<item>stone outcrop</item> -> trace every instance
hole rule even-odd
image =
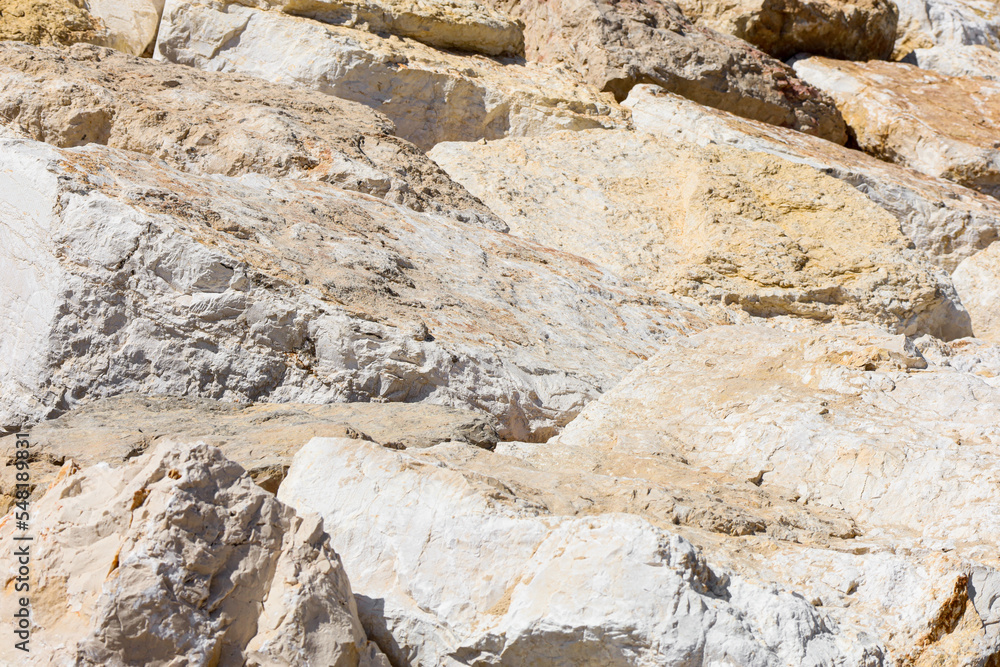
[[[185,171],[236,176],[252,174],[322,181],[405,205],[417,211],[433,212],[494,229],[505,229],[504,223],[453,181],[414,146],[394,136],[394,127],[385,117],[359,104],[286,86],[274,85],[245,76],[196,71],[186,67],[138,59],[89,45],[76,45],[67,50],[31,48],[21,44],[0,43],[0,117],[29,137],[61,147],[103,144],[156,158]]]
[[[596,131],[504,140],[482,144],[441,144],[430,154],[447,171],[506,220],[514,234],[583,256],[653,290],[664,289],[708,303],[738,306],[754,316],[792,315],[820,320],[870,321],[906,334],[931,333],[946,340],[971,334],[968,319],[945,272],[928,263],[900,232],[897,220],[845,183],[814,168],[739,149],[697,145],[631,132]]]
[[[701,329],[713,320],[704,310],[673,298],[648,294],[584,260],[496,232],[320,183],[251,175],[236,177],[191,175],[137,154],[95,145],[65,150],[23,139],[0,139],[0,208],[3,212],[1,261],[8,268],[0,282],[0,358],[0,424],[13,428],[57,415],[84,401],[128,392],[193,396],[243,402],[429,402],[479,410],[497,417],[502,438],[545,439],[673,334]]]
[[[0,40],[14,40],[36,45],[69,45],[82,42],[111,47],[135,55],[151,53],[163,7],[163,0],[1,0],[0,5]]]
[[[34,639],[30,646],[33,664],[109,665],[114,664],[173,665],[177,664],[326,665],[390,667],[384,655],[366,639],[343,564],[329,545],[322,523],[314,517],[304,520],[253,483],[243,469],[224,458],[219,450],[208,446],[163,444],[150,454],[123,467],[96,466],[80,472],[68,462],[50,491],[35,506],[31,592]],[[7,576],[0,607],[9,618],[17,607],[12,575]],[[15,524],[10,515],[0,525],[0,541],[10,554],[15,550]],[[24,655],[7,642],[0,649],[0,660],[20,665]]]
[[[91,42],[133,55],[151,55],[164,5],[164,0],[77,0],[102,25],[102,33],[99,39]]]
[[[548,133],[552,131],[625,126],[625,116],[612,99],[563,69],[533,64],[504,64],[486,57],[462,55],[438,50],[407,38],[385,38],[366,31],[338,26],[307,18],[224,3],[211,4],[193,0],[170,0],[166,6],[154,57],[207,70],[241,72],[272,81],[300,86],[368,105],[392,119],[398,135],[425,150],[441,141],[466,141]]]
[[[720,144],[748,151],[765,153],[815,168],[852,186],[897,219],[904,234],[937,265],[951,272],[963,260],[996,241],[1000,232],[1000,201],[943,179],[931,177],[911,169],[877,159],[858,151],[832,145],[828,142],[795,131],[745,119],[697,104],[651,85],[641,85],[634,88],[623,105],[630,109],[634,126],[638,130],[701,145]]]
[[[930,48],[935,46],[950,47],[973,44],[982,44],[994,49],[1000,49],[1000,8],[991,0],[893,0],[900,10],[894,58],[899,59],[919,48]]]
[[[852,136],[863,150],[877,157],[904,165],[933,176],[939,176],[1000,199],[1000,107],[995,103],[1000,91],[1000,84],[980,79],[944,76],[901,63],[872,62],[856,63],[814,57],[797,61],[794,66],[801,77],[830,94],[835,100],[849,126]]]
[[[979,77],[994,81],[1000,82],[1000,52],[983,45],[954,45],[915,49],[904,58],[903,62],[953,77]]]
[[[839,0],[743,0],[735,3],[716,0],[677,0],[686,17],[699,24],[743,39],[782,61],[802,52],[849,60],[885,59],[891,55],[895,41],[898,12],[895,4],[888,0],[863,0],[859,2]]]
[[[801,81],[790,68],[740,40],[691,24],[671,0],[612,2],[605,0],[492,0],[492,4],[524,22],[527,58],[544,62],[561,62],[581,73],[589,82],[623,100],[635,84],[652,82],[694,101],[768,123],[793,128],[843,144],[846,139],[843,122],[827,96]]]
[[[967,259],[959,265],[953,276],[956,288],[971,317],[973,329],[976,336],[1000,344],[1000,244],[994,244],[985,250]]]

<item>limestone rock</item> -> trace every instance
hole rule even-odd
[[[151,53],[164,5],[164,0],[81,0],[81,4],[93,17],[99,21],[103,28],[101,36],[95,43],[137,56]]]
[[[492,4],[524,22],[527,59],[543,62],[561,62],[581,73],[590,82],[623,101],[634,84],[654,83],[697,102],[776,125],[793,128],[843,144],[846,139],[843,121],[827,96],[801,81],[789,67],[735,38],[692,25],[671,0],[613,2],[609,0],[492,0]]]
[[[670,336],[703,328],[715,319],[703,309],[666,296],[650,295],[584,260],[498,233],[321,183],[247,175],[240,178],[190,175],[143,156],[95,145],[65,150],[22,139],[0,139],[0,255],[7,269],[0,282],[0,357],[0,425],[18,427],[61,414],[83,401],[130,392],[212,398],[238,402],[428,402],[472,409],[497,417],[500,437],[545,440]]]
[[[0,0],[0,40],[10,40],[21,41],[36,45],[66,45],[78,42],[89,42],[98,41],[102,30],[100,24],[87,12],[69,0]]]
[[[983,45],[955,45],[916,49],[906,56],[902,61],[916,66],[950,76],[963,77],[978,77],[1000,82],[1000,52]]]
[[[545,133],[550,131],[622,126],[626,117],[612,99],[562,69],[532,64],[504,64],[482,56],[465,56],[434,49],[407,38],[383,38],[369,32],[331,25],[316,20],[225,3],[210,4],[199,0],[170,0],[166,6],[154,57],[207,70],[247,73],[271,81],[293,84],[368,105],[392,119],[398,135],[425,150],[441,141],[466,141]]]
[[[877,157],[904,165],[933,176],[939,176],[1000,199],[1000,107],[995,103],[1000,91],[1000,84],[980,79],[944,76],[905,64],[881,62],[853,63],[813,57],[797,61],[794,66],[800,76],[828,93],[834,98],[859,146]]]
[[[649,135],[620,131],[593,131],[474,144],[442,144],[430,156],[505,219],[514,234],[588,258],[652,289],[665,289],[709,303],[735,305],[756,316],[792,315],[823,320],[872,321],[905,334],[928,333],[947,339],[969,335],[969,321],[946,274],[910,248],[895,219],[850,186],[811,167],[729,147],[698,146]]]
[[[0,43],[0,116],[28,137],[64,148],[97,143],[145,154],[187,171],[235,176],[250,174],[317,180],[400,203],[419,211],[431,211],[498,230],[505,229],[504,223],[410,144],[393,136],[394,128],[386,118],[362,105],[238,75],[194,71],[190,68],[134,58],[89,45],[75,45],[67,50],[32,48],[22,44]]]
[[[811,166],[854,187],[897,219],[904,234],[937,265],[951,272],[963,260],[996,241],[1000,232],[1000,201],[943,179],[930,177],[911,169],[882,161],[855,150],[833,146],[828,142],[797,132],[742,118],[697,104],[651,85],[640,85],[633,89],[624,105],[631,110],[633,122],[637,130],[701,145],[718,144],[777,156],[785,160]]]
[[[743,39],[782,61],[801,52],[849,60],[886,59],[892,53],[895,40],[898,11],[895,4],[888,0],[864,0],[860,2],[839,0],[742,0],[736,3],[713,0],[677,0],[685,16],[699,24]]]
[[[118,469],[98,465],[81,472],[68,462],[51,490],[34,506],[32,578],[33,664],[109,665],[114,664],[173,665],[177,664],[326,665],[389,667],[377,646],[369,643],[359,621],[351,587],[337,554],[330,547],[322,523],[313,518],[304,520],[253,483],[241,467],[225,459],[219,450],[207,446],[164,443],[149,455]],[[7,617],[16,609],[16,594],[9,574],[0,603]],[[11,553],[14,549],[14,521],[0,523],[0,541]],[[14,665],[24,657],[7,641],[0,649],[0,657]]]
[[[993,49],[1000,49],[1000,7],[991,0],[894,0],[899,10],[899,18],[896,43],[893,58],[900,59],[915,49],[938,46],[947,47],[975,44],[985,45]]]
[[[977,337],[993,341],[1000,344],[1000,244],[994,244],[985,250],[967,259],[959,265],[953,276],[956,288],[971,317],[974,332]]]

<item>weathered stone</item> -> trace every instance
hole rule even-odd
[[[10,40],[21,41],[36,45],[66,45],[82,41],[91,42],[99,40],[102,26],[87,12],[69,0],[0,0],[0,40]]]
[[[157,58],[209,70],[243,72],[271,81],[293,84],[368,105],[392,119],[398,135],[425,150],[441,141],[464,141],[546,133],[557,130],[624,126],[626,117],[612,100],[566,70],[534,64],[504,64],[481,56],[466,56],[440,51],[408,39],[385,38],[363,31],[330,25],[314,20],[230,4],[214,5],[193,0],[171,0],[167,4],[156,47]]]
[[[870,321],[906,334],[929,333],[947,339],[969,335],[970,324],[946,273],[927,262],[900,232],[897,220],[848,185],[813,168],[761,154],[725,147],[701,146],[625,131],[595,131],[496,141],[488,144],[449,143],[436,146],[430,156],[509,223],[512,233],[585,257],[653,290],[665,289],[706,302],[737,306],[756,316],[792,315],[820,320]]]
[[[318,180],[399,203],[419,211],[435,212],[498,230],[505,229],[504,223],[453,181],[414,146],[393,136],[394,128],[386,118],[359,104],[257,80],[247,76],[195,71],[187,67],[138,59],[89,45],[76,45],[67,50],[41,49],[13,43],[0,43],[0,116],[28,136],[63,148],[98,143],[145,154],[187,171],[235,176],[251,174]]]
[[[134,55],[151,54],[165,0],[78,0],[89,13],[101,23],[103,29],[100,38],[92,42]]]
[[[389,667],[385,657],[363,632],[348,578],[319,521],[314,517],[304,520],[254,484],[244,470],[209,446],[163,444],[150,454],[124,467],[96,466],[81,472],[68,462],[50,491],[32,508],[31,577],[32,664],[118,665],[237,664],[262,665],[338,665],[365,667]],[[13,617],[18,597],[9,574],[0,602],[5,617]],[[11,554],[19,543],[13,520],[0,524],[0,543]],[[23,654],[6,641],[0,649],[0,658],[9,664],[23,664]]]
[[[834,98],[859,146],[876,157],[907,166],[933,176],[940,176],[1000,199],[1000,105],[995,104],[1000,92],[1000,84],[980,79],[944,76],[905,64],[881,62],[855,63],[813,57],[797,61],[794,66],[800,76],[827,92]]]
[[[1000,344],[1000,244],[994,244],[985,250],[967,259],[959,265],[953,276],[956,288],[971,317],[973,329],[976,336]]]
[[[735,3],[716,0],[677,0],[685,16],[699,24],[743,39],[782,61],[801,52],[849,60],[886,59],[892,53],[895,40],[898,11],[894,3],[888,0],[865,0],[848,2],[844,0],[741,0]]]
[[[951,271],[963,260],[996,241],[1000,232],[1000,201],[943,179],[930,177],[911,169],[882,161],[855,150],[834,146],[827,142],[795,131],[741,118],[728,113],[702,106],[651,85],[641,85],[634,88],[623,105],[630,108],[635,129],[700,145],[718,144],[777,156],[789,161],[811,166],[854,187],[897,219],[905,235],[937,265]]]
[[[916,49],[903,58],[903,62],[950,76],[969,77],[979,77],[994,81],[1000,81],[1000,52],[983,45],[953,45]]]
[[[974,44],[981,44],[994,49],[1000,49],[1000,7],[992,0],[894,0],[899,10],[899,18],[896,43],[893,57],[898,60],[917,48],[930,48],[935,46],[950,47]]]
[[[671,0],[613,2],[609,0],[491,0],[493,4],[525,22],[526,53],[529,60],[564,63],[580,72],[589,82],[623,100],[635,84],[653,83],[700,103],[773,124],[793,128],[842,144],[847,140],[843,121],[827,96],[800,80],[790,68],[740,40],[691,24]]]
[[[130,392],[266,402],[428,402],[474,409],[498,417],[500,437],[544,440],[672,334],[703,328],[713,320],[704,310],[669,297],[651,295],[578,258],[498,233],[319,183],[250,175],[237,178],[191,175],[138,155],[97,145],[65,150],[25,140],[1,139],[0,150],[0,263],[7,267],[0,282],[0,389],[0,425],[16,427],[60,414],[83,401]]]

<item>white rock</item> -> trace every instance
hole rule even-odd
[[[1000,244],[994,244],[985,250],[965,260],[956,270],[953,276],[956,289],[970,313],[975,336],[1000,344]]]
[[[950,45],[916,49],[909,54],[903,61],[925,69],[932,70],[948,76],[979,77],[994,81],[1000,81],[1000,52],[983,45]]]
[[[894,0],[899,9],[899,19],[894,58],[901,58],[917,48],[928,48],[936,46],[949,47],[973,44],[982,44],[994,49],[1000,49],[1000,8],[990,0]]]
[[[133,55],[141,55],[150,53],[154,44],[165,0],[82,0],[83,7],[103,24],[104,32],[99,44]]]

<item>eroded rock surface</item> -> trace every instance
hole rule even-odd
[[[652,289],[665,289],[709,303],[737,306],[755,316],[793,315],[821,320],[871,321],[907,334],[928,333],[947,339],[970,335],[970,325],[946,274],[909,248],[896,219],[845,183],[808,166],[734,148],[694,145],[646,134],[596,131],[560,134],[538,139],[507,139],[485,144],[440,144],[430,156],[507,221],[513,233],[590,259]]]
[[[0,40],[10,40],[26,42],[35,45],[67,45],[78,42],[93,42],[99,40],[102,27],[89,13],[69,0],[0,0]]]
[[[982,44],[994,49],[1000,49],[1000,7],[991,0],[894,0],[899,10],[898,34],[893,58],[902,58],[915,49],[939,46],[946,47],[974,44]]]
[[[679,0],[678,4],[686,16],[699,24],[743,39],[776,58],[786,59],[802,52],[849,60],[885,59],[891,55],[895,41],[898,12],[896,5],[888,0],[867,0],[847,2],[843,0],[741,0],[737,2],[722,2],[718,0]]]
[[[995,104],[1000,92],[1000,84],[977,78],[950,77],[920,69],[907,64],[882,62],[854,63],[814,57],[797,61],[794,66],[799,75],[834,98],[859,146],[876,157],[907,166],[927,174],[945,178],[1000,199],[1000,105]]]
[[[932,70],[949,76],[966,77],[978,77],[1000,82],[1000,52],[983,45],[955,45],[953,46],[939,46],[913,50],[903,61],[915,65],[923,69]]]
[[[34,507],[32,602],[33,640],[30,653],[36,664],[108,665],[113,664],[173,665],[177,664],[330,665],[389,667],[386,657],[368,640],[359,621],[350,584],[339,557],[330,547],[322,523],[314,517],[304,520],[253,483],[244,470],[210,446],[163,443],[155,451],[125,467],[96,466],[80,471],[68,462],[53,487]],[[10,514],[0,525],[0,542],[12,553],[16,526]],[[18,603],[8,574],[0,607],[10,617]],[[16,665],[24,656],[8,642],[0,648],[0,657]]]
[[[977,337],[1000,343],[1000,244],[995,244],[966,260],[955,270],[954,279],[956,288],[971,317],[974,332]]]

